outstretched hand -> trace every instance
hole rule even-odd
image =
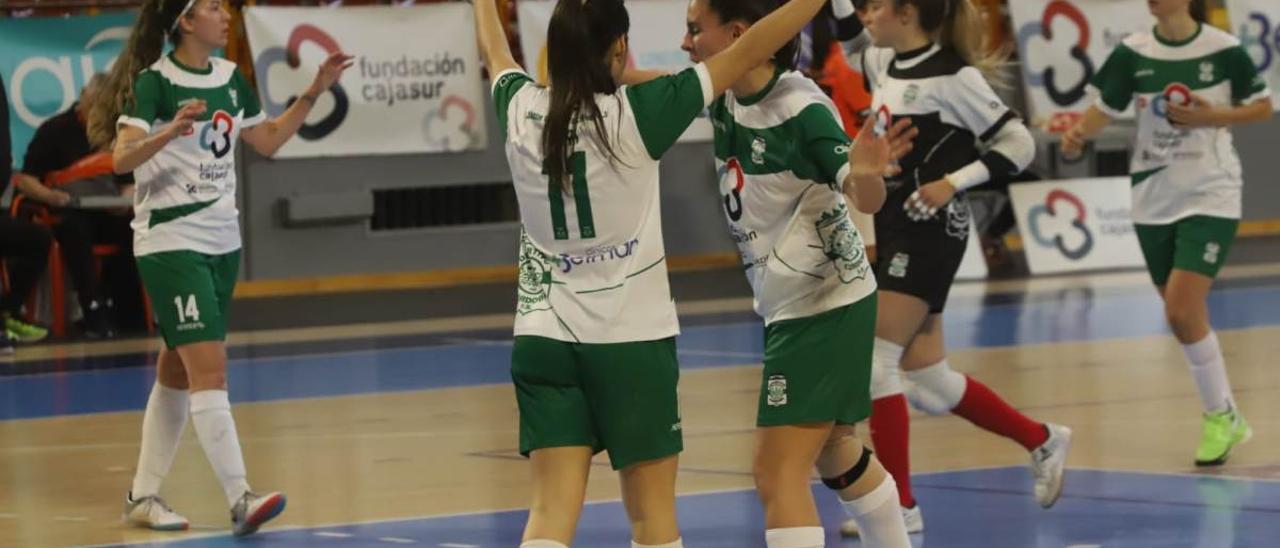
[[[900,120],[881,135],[877,130],[874,117],[867,119],[850,149],[849,158],[853,174],[858,177],[873,176],[883,177],[896,175],[902,169],[895,163],[912,150],[914,137],[918,134],[918,129],[913,127],[911,121],[905,118]]]
[[[326,90],[333,86],[341,77],[344,72],[353,65],[353,61],[354,57],[341,52],[336,52],[329,55],[324,62],[320,65],[314,81],[311,88],[312,93],[317,94]]]

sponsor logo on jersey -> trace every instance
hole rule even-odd
[[[1028,217],[1032,239],[1043,247],[1056,249],[1066,258],[1072,260],[1080,260],[1089,254],[1094,246],[1094,236],[1086,224],[1087,210],[1082,200],[1072,193],[1059,189],[1055,189],[1047,195],[1045,203],[1031,208]],[[1074,210],[1074,217],[1070,222],[1070,228],[1081,236],[1071,240],[1078,242],[1073,245],[1063,234],[1048,234],[1045,225],[1050,218],[1057,217],[1064,203]]]
[[[1149,100],[1141,95],[1136,101],[1136,106],[1139,111],[1144,110],[1150,107],[1153,114],[1159,118],[1167,119],[1170,105],[1186,106],[1190,104],[1193,93],[1190,87],[1184,84],[1175,82],[1170,84],[1159,94]]]
[[[741,220],[743,213],[742,193],[745,185],[745,176],[738,158],[730,158],[721,169],[719,174],[722,181],[731,176],[733,177],[733,185],[724,196],[724,202],[726,214],[733,223]]]
[[[784,375],[772,375],[768,377],[766,384],[766,402],[768,406],[775,407],[780,407],[788,404],[787,381]]]
[[[888,105],[881,105],[876,112],[876,120],[874,128],[875,134],[877,136],[884,136],[888,131],[892,124],[892,115]]]
[[[1137,71],[1134,76],[1137,78],[1150,77],[1155,75],[1156,73],[1154,69],[1143,69]]]
[[[525,232],[522,229],[518,265],[518,293],[517,314],[524,315],[539,311],[550,310],[549,293],[552,281],[552,268],[545,254],[535,247]]]
[[[238,101],[238,91],[234,88],[228,88],[227,91],[233,108],[239,108]]]
[[[204,126],[201,131],[199,139],[199,144],[202,149],[213,154],[215,158],[221,159],[233,150],[234,138],[235,118],[223,110],[218,110]]]
[[[612,261],[632,257],[639,245],[639,239],[634,239],[624,243],[616,245],[607,244],[594,247],[579,255],[561,254],[555,261],[563,273],[567,274],[576,267],[580,266]]]

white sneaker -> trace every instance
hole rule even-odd
[[[254,533],[264,524],[277,516],[285,509],[286,499],[284,493],[274,492],[263,495],[258,495],[251,492],[246,492],[233,507],[231,511],[233,526],[233,532],[235,536],[246,536]]]
[[[132,526],[161,531],[177,531],[186,530],[190,527],[187,518],[175,512],[158,496],[148,496],[134,501],[130,493],[126,498],[123,516],[123,520]]]
[[[922,513],[919,504],[911,508],[901,508],[907,533],[912,534],[923,532],[924,527]],[[851,518],[842,523],[840,531],[841,535],[847,537],[856,537],[860,535],[859,529],[855,519]]]
[[[1031,467],[1035,481],[1034,491],[1038,503],[1044,508],[1050,508],[1056,503],[1061,494],[1063,488],[1064,468],[1071,441],[1072,432],[1070,428],[1060,425],[1045,423],[1049,433],[1049,437],[1047,441],[1031,452]]]

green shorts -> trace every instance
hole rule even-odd
[[[579,344],[532,336],[517,336],[512,355],[512,373],[520,415],[520,453],[525,456],[535,450],[554,447],[589,446],[597,453],[607,449],[613,469],[619,470],[635,463],[665,458],[683,450],[682,429],[677,392],[679,371],[674,338],[654,341],[607,344]]]
[[[869,417],[871,409],[870,382],[877,308],[877,295],[872,294],[855,303],[809,317],[775,322],[765,328],[765,348],[763,376],[759,399],[757,425],[761,427],[830,422],[841,424],[854,424]]]
[[[1173,268],[1199,273],[1214,279],[1225,262],[1235,237],[1239,220],[1206,216],[1192,216],[1170,224],[1160,225],[1135,224],[1136,231],[1150,275],[1155,285],[1162,286],[1166,284]]]
[[[167,347],[171,349],[194,343],[225,340],[229,308],[238,275],[241,251],[221,255],[209,255],[191,251],[177,251],[156,253],[136,258],[141,278],[148,295],[161,333]]]

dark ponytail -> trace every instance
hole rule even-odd
[[[99,91],[93,95],[88,116],[88,132],[91,143],[98,148],[109,147],[116,137],[116,124],[119,116],[132,107],[134,99],[134,85],[138,74],[160,59],[163,52],[166,38],[176,47],[181,41],[181,31],[176,24],[178,19],[188,7],[188,0],[145,0],[142,4],[136,21],[123,51],[114,63]]]
[[[1207,0],[1191,0],[1190,7],[1190,13],[1193,19],[1200,23],[1208,23],[1208,11]]]
[[[782,5],[784,0],[708,0],[708,4],[712,12],[718,15],[722,23],[742,22],[751,25],[759,21]],[[785,70],[789,70],[795,67],[800,45],[798,36],[776,52],[771,61],[776,65]]]
[[[547,35],[548,66],[550,100],[542,135],[542,146],[546,171],[553,181],[558,179],[567,190],[571,185],[571,171],[570,158],[577,140],[582,137],[579,123],[583,118],[590,120],[600,144],[612,159],[617,157],[608,137],[602,113],[595,101],[595,94],[614,94],[618,87],[613,77],[608,56],[613,45],[629,31],[629,16],[621,0],[559,0],[552,14]]]

